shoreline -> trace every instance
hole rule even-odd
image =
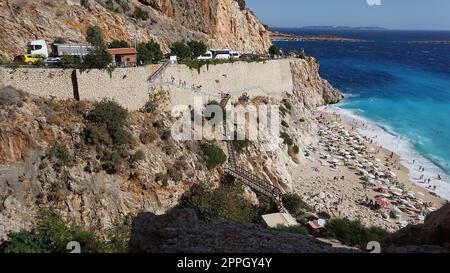
[[[319,108],[321,111],[337,113],[342,116],[345,122],[356,128],[358,133],[364,136],[372,139],[375,145],[383,147],[390,152],[394,152],[398,156],[401,163],[407,170],[411,182],[429,192],[433,192],[445,200],[450,200],[450,177],[436,164],[422,155],[413,148],[409,140],[401,137],[390,132],[385,128],[381,127],[374,123],[356,114],[351,111],[334,106],[327,106]],[[441,180],[438,180],[438,175],[441,175]],[[432,183],[427,183],[429,178]],[[418,169],[424,167],[424,171]],[[365,127],[361,126],[365,123]],[[436,185],[436,190],[433,189]]]
[[[293,177],[298,177],[294,183],[293,190],[318,211],[324,211],[335,217],[361,221],[364,225],[380,227],[392,232],[396,231],[409,224],[419,224],[423,222],[427,214],[440,208],[445,204],[445,200],[413,182],[410,178],[410,172],[403,164],[400,156],[375,144],[368,138],[363,136],[353,124],[338,114],[334,113],[326,108],[320,108],[314,115],[319,124],[318,139],[318,144],[312,144],[308,147],[306,159],[308,160],[304,168],[297,168],[293,172]],[[389,207],[374,209],[370,202],[375,203],[381,201],[388,201]]]

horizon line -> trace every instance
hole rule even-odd
[[[339,29],[339,27],[348,28],[352,28],[356,29],[361,28],[381,28],[379,29],[372,29],[374,31],[441,31],[450,32],[450,29],[427,29],[407,28],[389,28],[377,26],[355,26],[357,27],[349,26],[329,26],[336,29]],[[310,27],[306,26],[270,26],[269,24],[269,28],[281,28],[302,29],[312,29],[321,30],[320,26],[314,26]],[[322,29],[332,29],[330,28],[325,28],[328,27],[324,25]],[[370,30],[371,29],[366,29],[366,30]]]

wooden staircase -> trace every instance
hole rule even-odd
[[[280,189],[271,184],[270,182],[259,177],[237,166],[233,146],[232,140],[227,136],[227,126],[226,119],[223,123],[224,129],[225,141],[227,146],[228,158],[228,166],[225,170],[225,172],[243,183],[249,187],[253,190],[269,198],[275,203],[278,209],[282,214],[287,212],[283,205],[282,199],[283,195]],[[226,94],[222,96],[220,106],[224,109],[230,100],[232,95]]]

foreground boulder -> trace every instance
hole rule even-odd
[[[254,224],[221,221],[217,221],[207,224],[199,220],[195,211],[183,209],[184,210],[174,210],[165,215],[157,216],[151,213],[142,213],[135,218],[129,248],[131,253],[326,253],[349,252],[356,251],[343,248],[334,248],[329,244],[320,241],[312,237],[276,231],[268,229],[263,226]]]
[[[384,243],[384,245],[391,246],[397,246],[401,247],[410,245],[421,246],[436,246],[450,250],[450,204],[447,204],[442,208],[430,214],[426,219],[424,224],[418,225],[411,225],[391,235]]]

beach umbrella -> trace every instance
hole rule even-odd
[[[392,177],[396,178],[397,176],[394,172],[390,171],[387,173]]]
[[[376,201],[376,204],[381,207],[385,208],[389,208],[390,204],[391,205],[390,201],[384,199],[380,199]]]
[[[403,195],[401,192],[395,191],[391,191],[392,194],[400,197]]]

